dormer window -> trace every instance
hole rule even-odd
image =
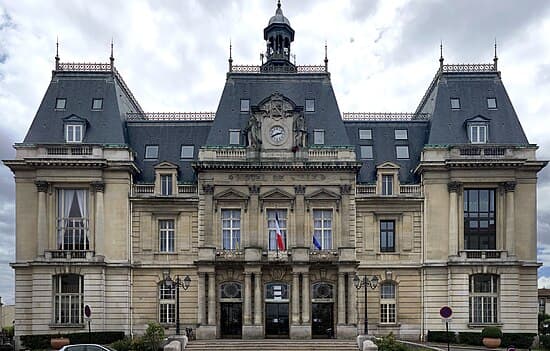
[[[396,129],[395,132],[395,139],[398,140],[407,140],[408,138],[407,130],[405,129]]]
[[[81,143],[83,139],[83,125],[81,124],[66,124],[65,127],[65,139],[67,143]]]
[[[66,99],[64,98],[57,98],[56,101],[55,109],[58,110],[64,110],[66,107]]]
[[[145,149],[145,159],[158,159],[158,145],[147,145]]]
[[[230,130],[229,133],[229,144],[232,145],[239,145],[240,143],[240,135],[241,133],[239,129],[235,130]]]
[[[360,147],[361,159],[373,159],[373,150],[372,145],[361,145]]]
[[[325,131],[322,129],[318,129],[314,130],[314,144],[317,145],[323,145],[325,142],[324,138],[325,134]]]
[[[313,99],[306,99],[305,102],[305,112],[315,112],[315,100]]]
[[[490,109],[497,109],[497,103],[496,98],[492,97],[488,97],[490,98],[487,98],[487,108]]]
[[[487,134],[488,128],[487,124],[483,123],[477,123],[473,124],[469,124],[469,135],[470,141],[472,144],[476,144],[487,143]]]
[[[101,98],[94,98],[92,101],[92,110],[102,110],[103,108],[103,99]]]
[[[408,146],[396,146],[396,155],[397,159],[409,159],[409,151]]]
[[[359,129],[359,139],[364,140],[372,140],[372,130],[370,129]]]
[[[456,110],[460,109],[460,99],[458,98],[451,98],[450,100],[451,108],[452,110]]]
[[[248,99],[241,99],[240,102],[240,112],[249,112],[250,110],[250,100]]]

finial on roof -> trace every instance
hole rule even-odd
[[[114,70],[114,40],[112,36],[111,43],[110,62],[111,66],[111,70]]]
[[[327,42],[325,39],[325,56],[324,60],[325,66],[325,71],[328,72],[328,63],[327,46]]]
[[[278,0],[277,7],[277,8],[281,8],[281,4],[280,0]]]
[[[232,54],[232,41],[230,37],[229,53],[229,57],[228,61],[229,65],[229,72],[233,71],[232,70],[232,61],[233,63]]]
[[[498,64],[497,47],[497,41],[495,36],[494,47],[494,56],[493,60],[494,64],[494,70],[497,71],[498,71]]]
[[[440,56],[439,60],[440,64],[440,70],[444,69],[443,68],[443,64],[444,60],[443,55],[443,48],[442,41],[440,41]]]
[[[56,48],[55,65],[55,69],[58,70],[59,66],[60,59],[59,56],[59,40],[57,36],[56,41]]]

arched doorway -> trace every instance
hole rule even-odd
[[[324,282],[319,282],[312,285],[312,338],[332,338],[334,335],[334,289],[332,284]]]
[[[241,283],[235,282],[228,282],[220,285],[220,330],[222,338],[242,338],[242,287]]]
[[[283,283],[266,283],[265,300],[265,330],[266,338],[289,338],[289,289],[287,284]]]

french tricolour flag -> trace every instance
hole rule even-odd
[[[285,251],[285,245],[282,234],[279,224],[278,213],[276,212],[275,220],[276,234],[276,238],[277,246],[278,250],[283,251]]]

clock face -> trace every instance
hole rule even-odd
[[[281,126],[273,126],[270,130],[269,134],[272,141],[276,143],[280,143],[284,140],[286,136],[286,132],[284,128]]]

